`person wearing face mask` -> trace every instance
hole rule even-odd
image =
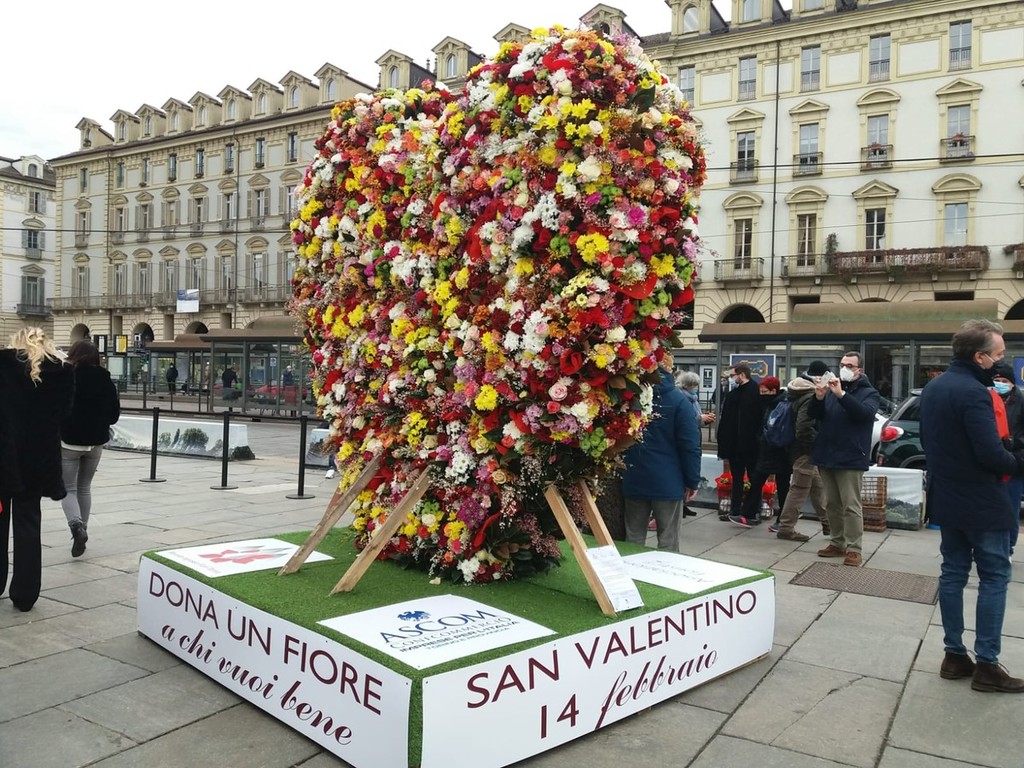
[[[748,365],[740,364],[730,368],[730,377],[735,385],[725,399],[724,407],[718,418],[717,442],[718,446],[717,456],[727,462],[732,481],[730,514],[739,514],[742,509],[744,498],[744,477],[748,472],[752,473],[757,464],[764,413],[764,407],[757,382],[752,380],[752,372]],[[760,523],[760,517],[747,518],[750,525]],[[728,522],[730,516],[719,513],[719,519]]]
[[[928,467],[926,488],[930,519],[940,527],[942,561],[939,580],[939,603],[944,635],[945,654],[940,667],[940,677],[950,680],[971,677],[973,690],[985,692],[1024,693],[1024,679],[1011,677],[999,661],[1007,589],[1012,576],[1011,545],[1019,523],[1019,513],[1008,497],[1004,478],[1024,472],[1024,449],[1011,452],[1000,438],[990,390],[1005,352],[1002,326],[987,320],[967,320],[952,338],[953,359],[946,371],[925,386],[921,396],[920,436]],[[974,564],[978,575],[974,647],[976,662],[969,657],[964,641],[964,591]]]
[[[861,355],[854,350],[844,354],[840,362],[840,378],[822,376],[815,386],[815,399],[809,405],[809,414],[819,420],[819,427],[811,452],[811,461],[818,467],[825,493],[825,505],[830,531],[831,542],[817,553],[820,558],[842,557],[844,565],[858,567],[862,565],[863,515],[861,497],[861,480],[870,463],[870,448],[872,428],[881,397],[863,373]]]

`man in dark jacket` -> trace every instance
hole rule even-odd
[[[622,491],[625,498],[624,517],[626,540],[644,545],[648,532],[648,522],[652,513],[657,524],[658,549],[677,552],[681,506],[695,495],[700,482],[701,447],[698,420],[691,404],[677,388],[672,373],[661,367],[658,382],[654,385],[653,404],[654,416],[643,432],[642,440],[629,448],[624,457],[626,467],[622,481]]]
[[[787,447],[773,446],[765,438],[764,431],[768,416],[775,407],[786,398],[786,394],[779,392],[781,383],[777,377],[767,375],[758,383],[762,406],[762,426],[761,433],[758,437],[760,443],[756,465],[750,473],[750,488],[747,492],[741,510],[734,510],[729,516],[730,522],[741,527],[748,528],[760,521],[763,488],[769,477],[775,475],[777,494],[780,504],[784,504],[788,493],[792,468]]]
[[[1011,577],[1011,539],[1019,518],[1005,490],[1005,477],[1022,473],[1022,452],[1011,453],[999,438],[991,395],[987,388],[992,381],[993,367],[1006,353],[1000,325],[986,320],[965,321],[952,340],[953,359],[946,372],[929,382],[921,396],[921,438],[927,461],[927,495],[930,519],[940,526],[942,563],[939,584],[939,602],[944,632],[945,656],[940,669],[941,678],[954,679],[971,676],[974,691],[1024,693],[1024,680],[1011,677],[998,661],[1008,585]],[[979,579],[975,625],[975,666],[963,643],[963,593],[974,561]]]
[[[810,405],[809,414],[819,420],[819,429],[811,454],[811,460],[818,467],[825,492],[827,517],[831,531],[831,543],[817,553],[821,557],[844,557],[844,565],[862,566],[863,515],[861,497],[861,483],[864,472],[868,470],[872,429],[881,396],[863,374],[860,354],[855,351],[845,353],[840,362],[840,377],[822,376],[815,387],[815,399]]]
[[[752,475],[757,463],[764,411],[758,384],[752,380],[752,373],[749,367],[741,364],[730,368],[730,377],[736,386],[727,394],[718,422],[717,440],[718,446],[717,456],[728,462],[732,478],[731,493],[731,514],[738,514],[742,508],[744,497],[744,477],[749,471]],[[728,521],[728,516],[720,514],[719,519]]]

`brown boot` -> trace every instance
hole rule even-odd
[[[848,550],[844,558],[843,564],[847,566],[859,567],[863,564],[862,555],[859,551]]]
[[[973,677],[971,686],[973,690],[984,692],[1024,693],[1024,679],[1011,677],[1007,671],[1002,665],[978,661]]]
[[[845,557],[847,553],[846,550],[835,546],[835,545],[831,543],[823,549],[817,551],[817,555],[824,558],[839,557]]]
[[[940,677],[950,680],[974,676],[976,666],[972,659],[966,654],[951,653],[946,651],[940,669]]]

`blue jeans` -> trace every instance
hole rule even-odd
[[[979,582],[975,624],[975,654],[978,661],[996,664],[1001,650],[1001,635],[1005,611],[1007,587],[1011,577],[1011,530],[987,531],[962,530],[942,525],[940,551],[943,558],[939,580],[939,602],[944,632],[944,645],[947,652],[958,654],[967,654],[962,638],[964,628],[963,605],[963,592],[970,574],[972,561],[976,564]]]
[[[63,480],[67,494],[61,503],[68,524],[79,522],[87,528],[90,516],[92,499],[91,488],[92,481],[96,473],[103,451],[103,445],[96,445],[86,451],[74,450],[62,446],[62,462]]]

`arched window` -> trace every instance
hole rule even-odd
[[[328,100],[336,100],[336,81],[332,78],[327,81],[325,87],[325,98]]]
[[[257,104],[257,114],[262,114],[266,113],[267,101],[266,94],[260,94]]]
[[[27,169],[29,177],[34,178],[38,177],[38,168],[36,164],[32,163],[29,164]]]
[[[198,115],[198,119],[197,124],[203,127],[206,123],[207,115],[207,108],[203,105],[199,110]]]
[[[153,125],[152,117],[148,116],[144,120],[145,135],[149,137],[152,133],[152,129]]]
[[[299,89],[297,86],[293,86],[290,90],[289,99],[289,103],[290,107],[294,108],[299,106]]]
[[[451,78],[456,76],[456,64],[457,66],[456,57],[454,54],[448,54],[446,61],[446,77]]]
[[[389,87],[394,88],[399,88],[399,71],[397,66],[392,66],[389,71],[389,76],[388,81]]]
[[[228,119],[233,120],[237,118],[237,102],[233,99],[229,99],[227,106],[227,115]]]
[[[691,6],[684,11],[683,20],[683,32],[686,33],[695,32],[699,31],[699,12],[698,8],[694,6]]]
[[[118,140],[122,141],[126,140],[127,136],[127,126],[126,121],[122,120],[118,124]]]
[[[179,128],[179,116],[177,111],[171,112],[171,127],[172,131],[177,131]]]

